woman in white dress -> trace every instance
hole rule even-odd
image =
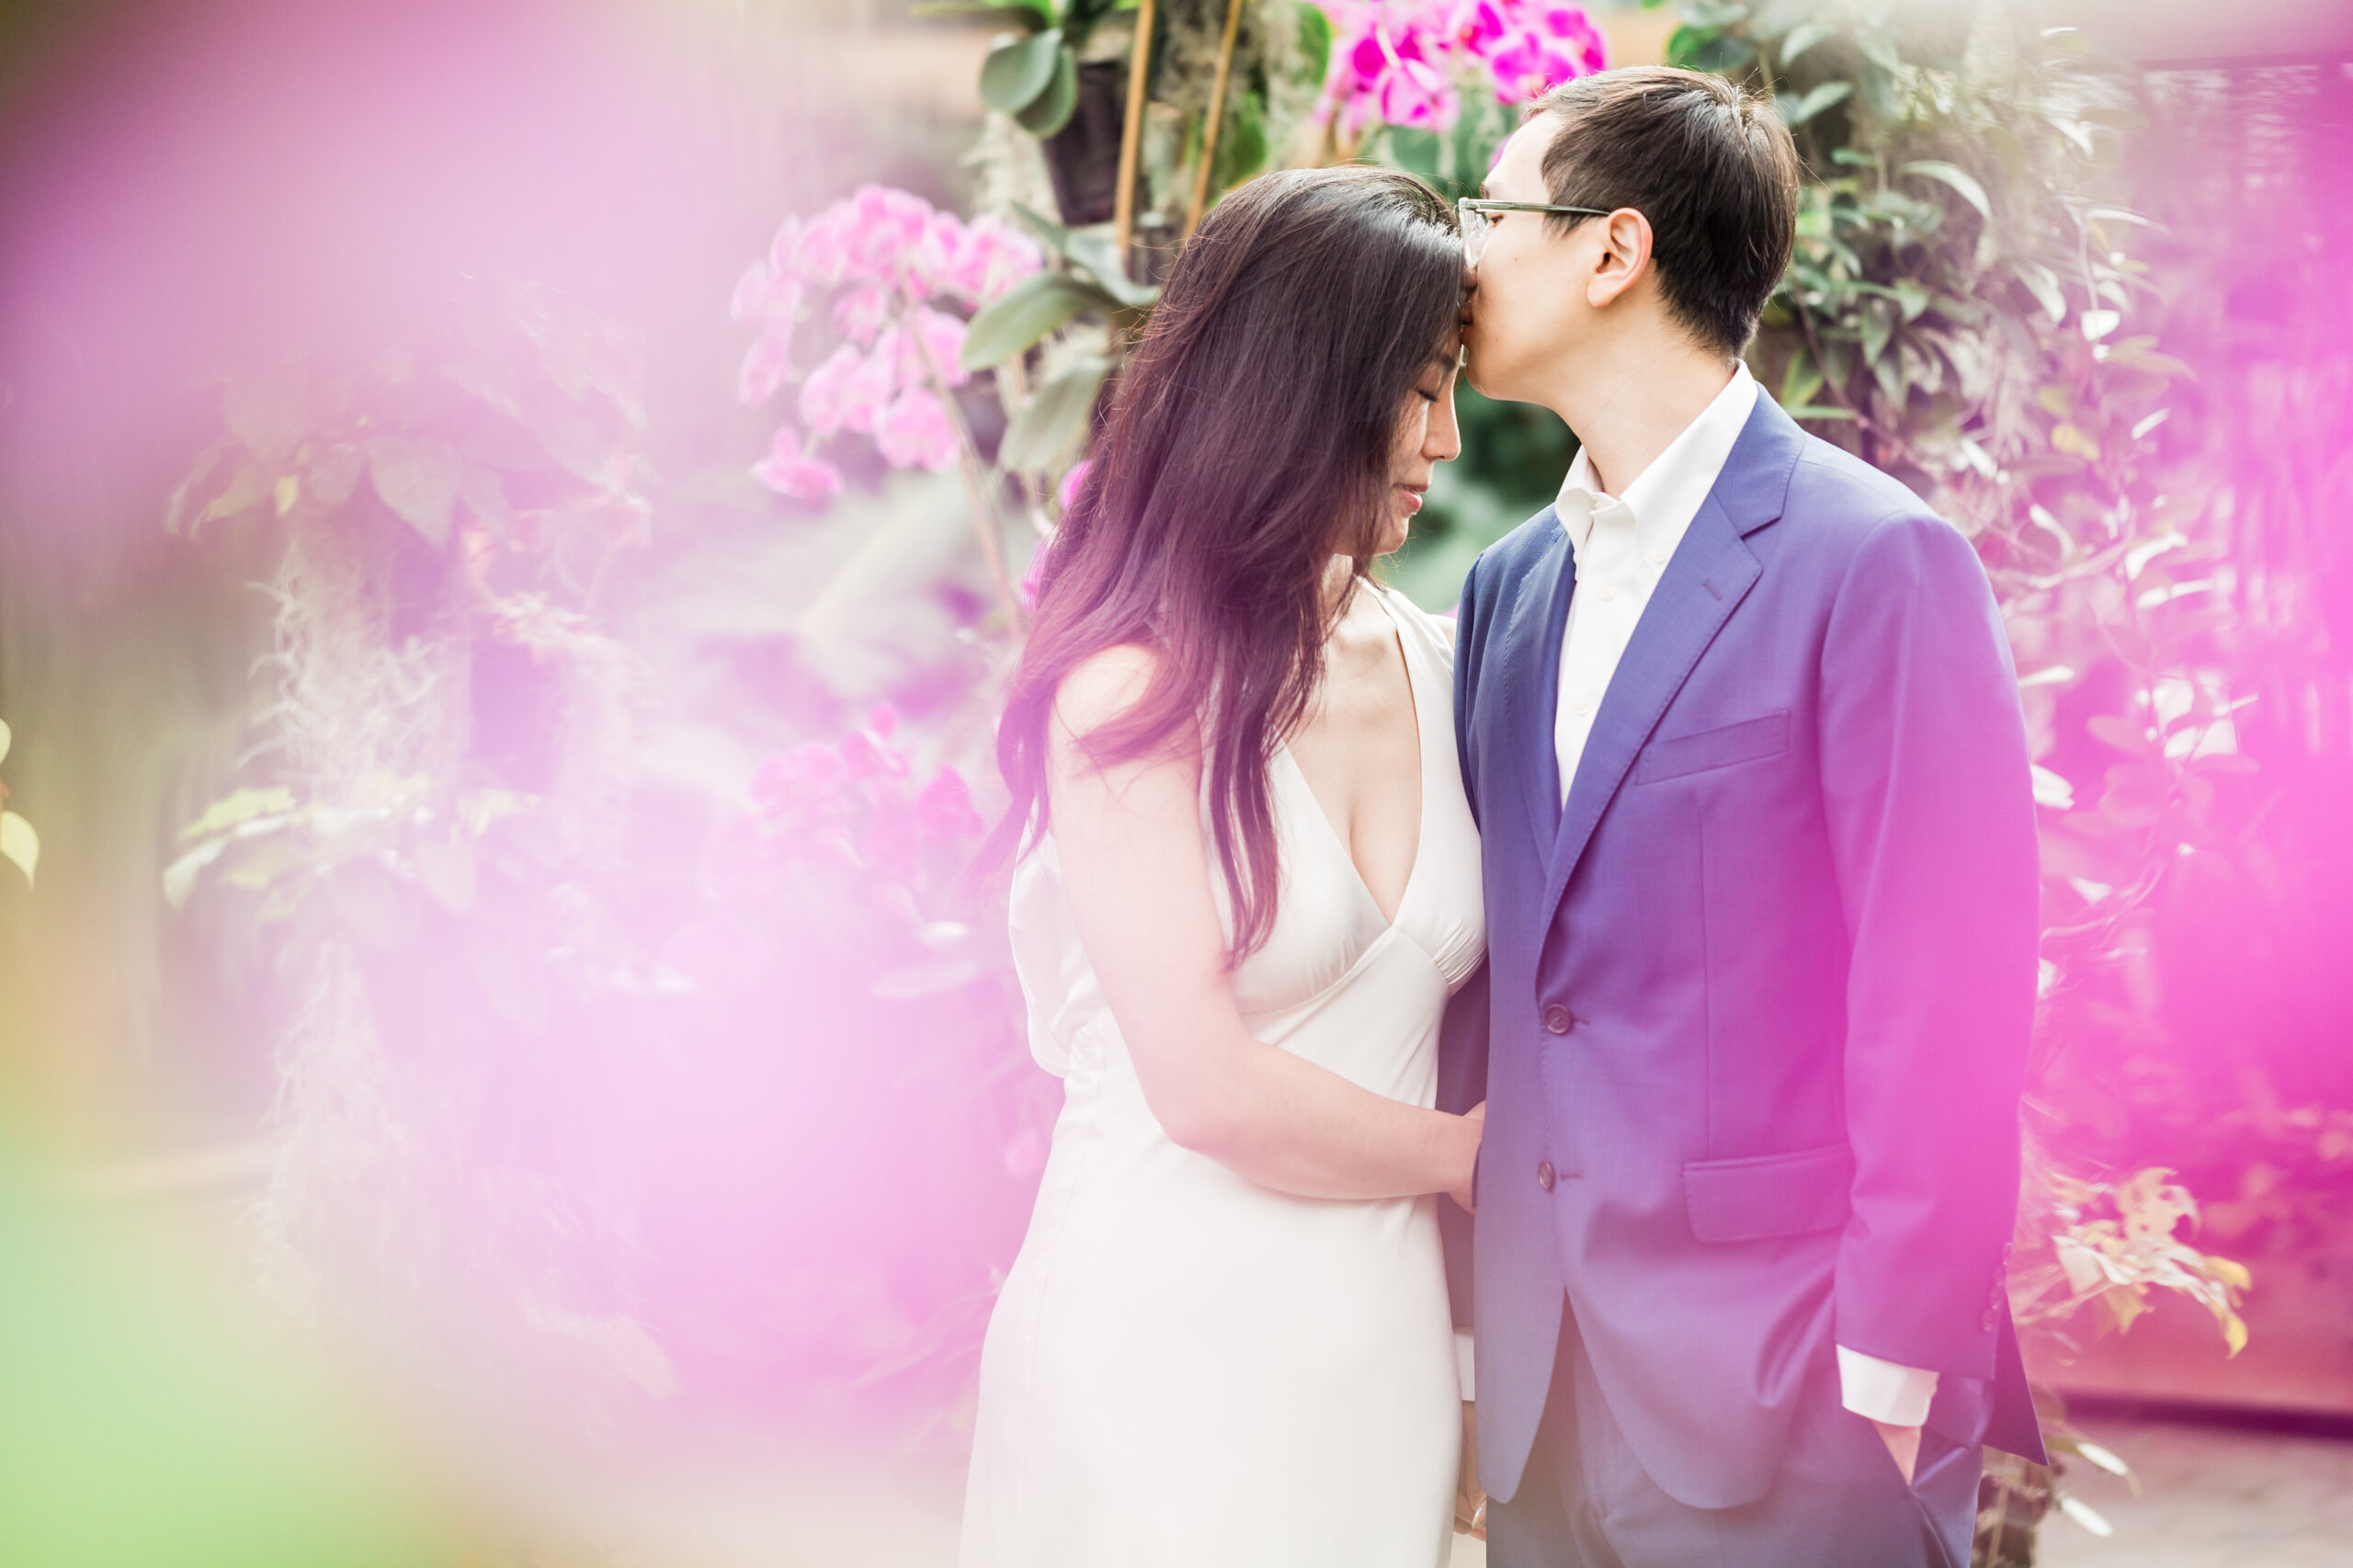
[[[1364,575],[1371,560],[1399,548],[1435,465],[1459,451],[1451,404],[1461,257],[1451,212],[1419,181],[1385,170],[1271,174],[1230,195],[1188,244],[1120,389],[1098,460],[1054,546],[999,740],[1011,790],[1012,937],[1036,1057],[1065,1091],[1031,1225],[987,1332],[962,1540],[963,1568],[1436,1568],[1449,1555],[1462,1422],[1433,1195],[1468,1199],[1482,1119],[1433,1110],[1440,1014],[1483,954],[1479,849],[1452,744],[1450,629]]]

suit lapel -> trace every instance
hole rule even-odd
[[[1532,748],[1525,765],[1504,770],[1520,784],[1531,844],[1540,847],[1555,841],[1560,811],[1561,789],[1553,735],[1559,671],[1567,609],[1574,581],[1572,552],[1557,513],[1549,507],[1544,516],[1549,530],[1543,550],[1522,579],[1505,633],[1500,667],[1513,677],[1510,699],[1505,706],[1503,739],[1506,745]]]
[[[1763,396],[1719,478],[1662,575],[1606,691],[1558,823],[1540,914],[1548,930],[1579,859],[1631,766],[1707,648],[1761,574],[1762,566],[1744,537],[1777,518],[1803,439],[1802,432],[1769,399]],[[1561,630],[1554,631],[1547,694],[1557,689]],[[1550,756],[1545,772],[1558,799],[1558,757]],[[1547,707],[1542,733],[1552,734],[1552,710]],[[1558,620],[1565,621],[1565,596]]]

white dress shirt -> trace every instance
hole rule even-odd
[[[1573,785],[1596,715],[1655,585],[1715,483],[1752,414],[1759,390],[1745,364],[1736,366],[1723,391],[1616,497],[1598,489],[1588,453],[1581,448],[1562,486],[1555,508],[1573,551],[1574,580],[1562,647],[1554,737],[1563,803]],[[1886,1361],[1838,1346],[1836,1351],[1844,1405],[1852,1412],[1891,1425],[1916,1427],[1923,1422],[1938,1383],[1938,1373]],[[1465,1399],[1474,1396],[1474,1362],[1470,1335],[1458,1333],[1458,1362]]]

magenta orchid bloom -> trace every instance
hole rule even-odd
[[[1543,0],[1327,0],[1338,39],[1317,114],[1333,119],[1343,137],[1351,141],[1378,124],[1446,132],[1460,119],[1460,92],[1476,86],[1491,89],[1505,107],[1528,103],[1561,83],[1605,68],[1607,48],[1584,9]]]

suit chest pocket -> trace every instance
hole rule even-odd
[[[1636,786],[1773,756],[1785,751],[1789,745],[1790,714],[1785,710],[1690,734],[1654,740],[1643,750],[1635,767],[1631,780]]]

